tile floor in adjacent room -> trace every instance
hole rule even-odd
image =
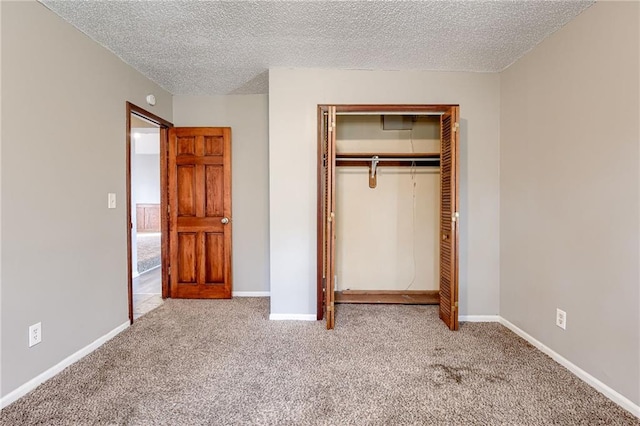
[[[161,292],[161,267],[157,267],[139,275],[138,277],[133,279],[133,300],[134,320],[138,318],[159,306],[163,303]]]

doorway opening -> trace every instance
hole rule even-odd
[[[172,124],[132,104],[127,103],[127,210],[129,319],[131,323],[136,319],[162,304],[163,299],[169,297],[167,280],[168,268],[167,258],[168,254],[168,241],[167,232],[168,226],[167,207],[166,163],[167,131]]]
[[[132,135],[130,156],[131,160],[131,197],[129,201],[131,205],[132,222],[131,259],[133,270],[133,300],[134,320],[162,304],[161,253],[160,206],[160,129],[158,125],[132,114],[131,121],[131,129]]]
[[[317,282],[318,296],[317,319],[326,318],[327,329],[335,328],[335,304],[350,303],[438,304],[441,319],[452,330],[458,330],[458,190],[459,186],[458,135],[459,106],[455,105],[318,105],[318,187]]]

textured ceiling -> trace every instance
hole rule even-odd
[[[174,1],[164,2],[142,1],[61,1],[41,0],[46,6],[171,93],[199,95],[268,92],[268,69],[273,67],[496,72],[502,70],[591,5],[594,1],[422,1],[414,2],[378,1],[312,2],[246,1],[216,2]]]

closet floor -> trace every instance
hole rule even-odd
[[[335,291],[335,303],[356,303],[379,304],[417,304],[424,305],[439,304],[439,291],[378,291],[356,290]]]

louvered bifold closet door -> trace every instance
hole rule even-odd
[[[458,107],[452,107],[451,110],[441,116],[441,196],[440,239],[440,281],[439,290],[440,298],[439,315],[451,330],[458,330],[458,311],[457,307],[458,297],[458,178],[458,127],[457,123]]]
[[[325,174],[325,254],[325,301],[326,323],[327,329],[333,329],[335,321],[335,210],[336,201],[335,192],[336,136],[336,106],[329,106],[328,113],[327,152]]]
[[[317,320],[323,320],[325,316],[325,306],[326,282],[325,278],[326,268],[326,222],[325,218],[326,210],[326,199],[327,195],[326,188],[327,166],[328,124],[328,117],[326,108],[319,106],[318,111],[319,116],[318,123],[318,170],[317,219],[317,302]]]

